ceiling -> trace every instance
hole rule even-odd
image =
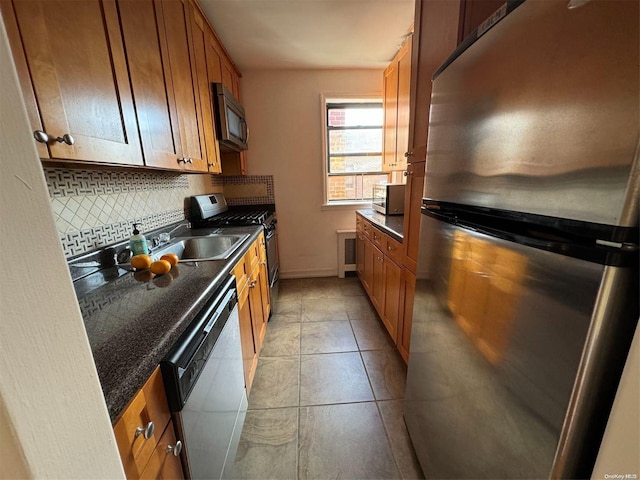
[[[414,0],[198,0],[235,64],[242,71],[261,69],[312,69],[385,68],[397,51],[408,33],[413,21],[414,11]]]

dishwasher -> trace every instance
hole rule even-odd
[[[234,461],[248,405],[244,380],[235,279],[231,275],[218,290],[161,362],[161,368],[169,405],[177,433],[184,441],[182,452],[174,452],[181,455],[186,478],[220,479],[226,477]]]

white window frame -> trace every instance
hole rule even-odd
[[[327,197],[328,148],[327,141],[328,136],[327,127],[327,103],[370,103],[374,101],[383,104],[382,94],[378,93],[369,93],[365,94],[321,94],[320,99],[321,106],[322,126],[322,165],[323,193],[322,210],[344,209],[365,208],[371,208],[371,202],[367,200],[361,200],[329,201]]]

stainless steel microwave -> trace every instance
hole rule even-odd
[[[404,215],[405,184],[380,184],[373,186],[373,191],[372,208],[385,215]]]
[[[215,102],[215,127],[221,151],[227,151],[239,152],[248,148],[248,128],[243,107],[233,95],[229,89],[221,83],[212,83]]]

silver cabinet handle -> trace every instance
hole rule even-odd
[[[149,421],[147,425],[144,427],[140,426],[136,429],[135,433],[135,437],[136,439],[139,435],[143,435],[146,440],[147,440],[153,436],[155,430],[155,426],[153,422]]]
[[[60,143],[64,143],[68,145],[73,145],[75,142],[74,138],[69,134],[65,134],[61,137],[56,137],[56,141]]]
[[[186,164],[187,162],[187,158],[185,157],[181,157],[183,158],[179,158],[178,157],[177,162],[180,163]]]
[[[41,130],[37,130],[33,132],[33,135],[35,139],[35,140],[41,143],[45,143],[45,144],[49,142],[49,135],[45,132]]]
[[[182,441],[178,440],[175,445],[168,445],[166,449],[166,453],[171,453],[175,456],[178,457],[180,454],[182,450],[183,446]]]
[[[390,252],[394,250],[394,249],[390,244],[388,247],[387,245],[387,250]]]
[[[186,162],[190,164],[193,164],[193,160],[192,158],[188,158],[187,160],[186,158]]]

